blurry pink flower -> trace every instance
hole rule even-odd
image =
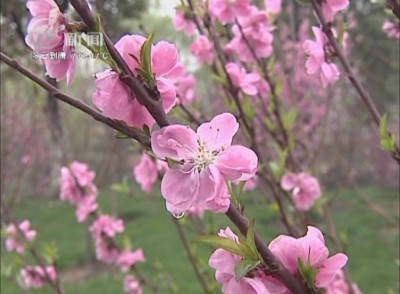
[[[177,91],[179,102],[183,105],[187,105],[191,104],[197,99],[195,90],[196,84],[197,83],[195,77],[192,75],[188,75],[180,79],[177,85]]]
[[[29,266],[29,265],[21,269],[21,274],[23,281],[24,286],[23,284],[24,289],[29,289],[40,288],[44,287],[47,282],[48,284],[48,278],[49,278],[53,281],[55,281],[57,276],[56,269],[52,266],[47,266],[44,270],[42,267],[38,266]]]
[[[191,47],[191,51],[198,59],[201,63],[205,62],[209,64],[212,64],[215,58],[214,48],[213,45],[206,36],[202,35],[193,43]]]
[[[108,117],[125,121],[128,125],[141,128],[145,125],[152,127],[155,123],[154,119],[144,106],[136,99],[136,94],[131,91],[120,79],[115,71],[107,70],[96,74],[96,84],[97,90],[93,95],[92,99],[94,104]],[[151,55],[152,69],[156,79],[156,83],[166,112],[170,112],[176,101],[176,93],[174,85],[177,79],[181,74],[182,67],[178,60],[178,51],[174,45],[165,41],[161,41],[152,47]],[[141,49],[146,40],[143,36],[137,35],[125,35],[116,43],[115,47],[127,63],[129,67],[134,74],[138,74],[138,69],[141,69],[140,59]]]
[[[120,255],[119,249],[116,246],[113,239],[106,236],[97,236],[96,238],[95,236],[96,256],[97,260],[98,260],[107,264],[115,264],[117,261]]]
[[[292,191],[292,198],[296,207],[300,210],[308,211],[313,205],[316,199],[320,198],[322,195],[320,187],[317,179],[311,176],[306,173],[292,174],[294,173],[287,173],[282,177],[281,182],[281,188],[287,191]]]
[[[174,25],[177,31],[183,31],[187,33],[187,35],[191,36],[194,34],[195,30],[195,26],[194,22],[185,15],[185,12],[179,9],[176,9],[175,17],[173,23],[174,21]]]
[[[144,152],[138,165],[137,164],[134,168],[134,175],[137,182],[141,185],[141,189],[146,192],[150,192],[152,189],[155,182],[157,181],[158,177],[158,172],[156,164],[152,158]]]
[[[238,21],[242,29],[235,25],[232,28],[234,35],[234,37],[231,42],[226,45],[225,50],[228,53],[234,52],[241,61],[254,61],[255,59],[254,55],[259,58],[269,57],[273,52],[273,40],[274,38],[271,32],[272,30],[268,23],[268,17],[265,11],[260,11],[255,7],[251,7],[251,13],[239,18]],[[250,50],[249,45],[251,46],[252,50]]]
[[[27,154],[23,156],[22,156],[20,160],[21,163],[25,165],[29,164],[32,160],[32,156],[28,154]]]
[[[345,276],[343,270],[338,270],[340,271],[337,271],[333,281],[329,285],[326,289],[326,294],[350,294],[350,288],[345,278]],[[353,294],[362,294],[362,293],[358,287],[357,284],[353,283],[352,288]]]
[[[40,54],[47,54],[51,52],[65,52],[65,59],[53,59],[47,58],[43,60],[47,71],[47,75],[60,81],[66,77],[67,79],[67,84],[69,84],[72,80],[76,70],[76,62],[71,53],[75,50],[73,44],[67,44],[66,40],[67,28],[67,18],[59,9],[57,4],[52,0],[36,1],[38,0],[28,0],[26,5],[33,17],[28,24],[28,34],[25,39],[25,41],[30,48]]]
[[[122,233],[124,230],[124,225],[123,220],[119,219],[115,219],[115,218],[105,214],[101,215],[100,215],[90,228],[90,232],[92,233],[94,237],[98,237],[104,234],[108,237],[113,238],[118,233]]]
[[[25,250],[25,246],[26,242],[30,242],[36,238],[37,232],[33,230],[32,231],[30,227],[30,223],[28,220],[24,220],[18,225],[19,231],[14,224],[10,224],[6,229],[7,238],[6,241],[6,247],[8,251],[14,251],[20,254],[24,254]],[[21,233],[25,236],[21,236],[20,234]]]
[[[226,181],[248,180],[255,175],[258,161],[256,154],[248,148],[238,145],[232,145],[232,140],[239,127],[235,117],[229,113],[223,113],[215,117],[210,121],[199,126],[196,133],[190,127],[181,125],[171,125],[154,132],[151,138],[151,142],[154,153],[162,159],[168,158],[180,162],[167,171],[162,181],[161,189],[163,197],[167,200],[167,209],[176,216],[188,211],[194,204],[215,212],[225,212],[229,207],[230,201]]]
[[[143,292],[139,282],[134,276],[129,275],[125,277],[124,284],[124,289],[125,293],[130,294],[142,294]]]
[[[121,252],[116,261],[117,265],[121,267],[122,272],[127,272],[132,266],[138,262],[144,262],[146,259],[144,253],[142,249],[138,249],[133,252],[130,250],[125,250]]]
[[[251,0],[210,0],[209,4],[209,8],[211,15],[219,20],[223,24],[234,21],[236,17],[241,16],[246,16],[250,12],[250,8]]]
[[[282,8],[282,0],[264,0],[264,2],[267,13],[275,14],[279,14],[281,12]]]
[[[320,74],[322,84],[324,88],[328,86],[329,84],[334,82],[338,80],[340,76],[340,72],[338,68],[335,63],[331,63],[324,62],[321,66],[321,76]]]
[[[258,177],[257,175],[247,181],[246,182],[243,188],[243,190],[244,192],[249,191],[251,191],[257,188],[258,181]]]
[[[305,53],[309,56],[306,62],[306,66],[307,74],[311,75],[320,74],[320,79],[324,88],[333,83],[339,79],[340,73],[336,65],[328,61],[326,55],[325,51],[325,47],[328,42],[326,37],[323,31],[318,27],[313,26],[312,29],[316,39],[315,41],[309,40],[304,41],[303,46]]]
[[[324,0],[322,3],[322,11],[326,20],[326,21],[330,22],[333,21],[335,14],[340,11],[346,9],[349,5],[349,0]]]
[[[239,293],[244,294],[270,294],[263,281],[258,275],[256,271],[254,271],[254,278],[245,277],[237,281],[235,273],[235,267],[242,259],[242,257],[222,249],[217,249],[211,256],[209,260],[209,265],[217,270],[215,276],[218,283],[222,284],[222,292],[226,294],[235,294]],[[229,227],[224,230],[220,230],[218,235],[233,240],[238,243],[239,243],[238,237],[233,233]]]
[[[98,209],[98,204],[96,201],[96,195],[89,195],[84,197],[83,196],[82,200],[77,203],[77,207],[76,214],[79,223],[85,222],[90,214],[94,212]]]
[[[95,177],[95,172],[89,169],[89,165],[75,161],[68,167],[62,167],[61,172],[61,180],[60,178],[61,185],[60,198],[64,201],[68,201],[72,204],[78,204],[87,195],[93,195],[96,197],[98,192],[97,188],[93,182]]]
[[[154,184],[158,179],[159,172],[165,172],[168,168],[167,163],[162,161],[156,160],[156,163],[150,156],[143,152],[140,163],[134,167],[134,175],[137,182],[141,185],[141,189],[146,192],[151,192]]]
[[[329,251],[325,244],[324,238],[320,230],[316,227],[308,226],[307,234],[303,237],[296,239],[290,236],[280,235],[271,242],[268,247],[272,252],[293,275],[298,274],[298,261],[299,257],[306,265],[309,259],[312,267],[318,270],[316,278],[315,286],[319,288],[327,288],[334,280],[336,273],[346,265],[348,259],[346,255],[342,253],[339,253],[329,257]],[[277,280],[276,284],[280,284]]]
[[[389,38],[397,40],[400,40],[400,22],[395,23],[387,20],[384,23],[382,28]]]
[[[89,169],[89,167],[87,164],[78,162],[79,161],[74,161],[71,165],[71,170],[75,177],[81,187],[84,187],[92,185],[95,177],[95,172]]]
[[[258,82],[262,79],[258,73],[246,73],[245,68],[240,66],[235,63],[227,63],[225,68],[234,86],[235,86],[241,89],[245,94],[253,96],[257,95],[258,91],[257,86]]]

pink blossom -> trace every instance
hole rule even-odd
[[[123,220],[119,219],[115,219],[115,218],[105,214],[101,215],[100,215],[90,228],[91,233],[96,237],[103,235],[103,234],[111,238],[116,237],[114,236],[118,233],[122,233],[124,230],[124,225]]]
[[[337,271],[333,281],[332,281],[326,289],[326,294],[350,294],[350,289],[349,285],[346,280],[345,277],[343,270],[338,270],[340,271]],[[357,284],[353,283],[352,288],[353,294],[362,294],[362,293],[358,287]]]
[[[18,225],[19,231],[15,225],[16,224],[11,224],[7,227],[6,231],[7,235],[6,243],[6,247],[8,251],[14,251],[20,254],[24,254],[25,250],[26,243],[34,240],[38,232],[31,230],[30,226],[30,222],[28,220],[24,220]],[[23,236],[20,236],[22,232]]]
[[[98,204],[96,201],[96,195],[92,194],[82,198],[82,200],[77,203],[77,207],[76,214],[78,221],[79,222],[81,223],[86,221],[89,215],[90,215],[98,209]]]
[[[251,191],[257,188],[258,181],[258,177],[257,175],[247,181],[246,182],[243,188],[243,190],[244,192],[249,191]]]
[[[340,11],[346,9],[349,5],[349,0],[324,0],[322,3],[322,11],[326,20],[326,21],[330,22],[333,21],[335,14]]]
[[[103,235],[104,236],[99,236],[95,237],[96,255],[97,260],[98,260],[107,264],[115,264],[117,261],[120,255],[119,249],[116,246],[113,239]]]
[[[206,36],[202,35],[192,44],[191,48],[191,52],[198,58],[199,62],[203,63],[204,62],[208,64],[212,64],[215,58],[214,48],[213,45]]]
[[[134,175],[137,182],[140,183],[142,191],[150,192],[153,188],[153,184],[157,181],[158,177],[158,172],[156,164],[150,156],[144,153],[143,154],[140,163],[134,167]]]
[[[180,162],[167,171],[163,178],[161,186],[162,195],[167,200],[167,209],[172,213],[178,215],[187,211],[194,205],[198,205],[206,209],[216,212],[224,212],[228,209],[230,202],[226,181],[248,180],[255,175],[258,161],[256,154],[248,148],[238,145],[232,145],[232,140],[238,129],[239,125],[233,115],[229,113],[223,113],[215,117],[210,121],[199,126],[196,133],[190,127],[181,125],[171,125],[154,132],[151,138],[151,142],[154,153],[162,159],[168,158]]]
[[[191,104],[197,99],[195,90],[196,84],[197,83],[195,77],[192,75],[188,75],[182,78],[181,78],[177,84],[177,91],[179,102],[183,105],[187,105]]]
[[[40,54],[48,54],[52,52],[65,52],[66,59],[55,59],[45,58],[43,61],[47,70],[46,74],[60,82],[63,78],[67,78],[67,84],[70,84],[74,76],[76,69],[76,61],[72,54],[75,49],[73,45],[66,42],[67,26],[68,21],[65,15],[61,13],[56,3],[52,0],[36,1],[38,0],[27,0],[27,7],[33,17],[28,24],[28,34],[25,39],[25,41],[30,48]]]
[[[270,293],[266,287],[262,279],[262,275],[258,275],[257,271],[253,271],[254,277],[251,278],[245,277],[237,281],[235,273],[235,267],[242,259],[242,257],[222,249],[218,249],[210,256],[209,265],[217,270],[215,276],[217,281],[222,285],[222,292],[226,294],[235,294],[239,293],[244,294],[268,294]],[[233,233],[229,227],[224,230],[220,230],[218,235],[233,240],[237,243],[239,243],[238,237]]]
[[[95,172],[89,169],[89,165],[75,161],[70,165],[70,168],[64,167],[61,170],[61,187],[60,198],[64,201],[68,201],[72,204],[77,204],[87,195],[92,195],[97,196],[98,191],[96,187],[93,182],[95,177]]]
[[[134,276],[129,275],[125,277],[124,284],[124,289],[125,293],[130,294],[142,294],[143,292],[139,282]]]
[[[298,274],[298,261],[299,257],[306,265],[309,259],[312,267],[318,270],[316,278],[315,286],[319,288],[327,288],[334,280],[336,273],[346,265],[348,259],[346,255],[342,253],[338,253],[330,257],[328,248],[326,247],[324,238],[320,230],[316,227],[308,226],[307,234],[303,237],[296,239],[290,236],[280,235],[271,242],[268,247],[272,252],[293,275]],[[276,281],[277,285],[281,283]]]
[[[150,156],[145,153],[144,152],[138,165],[134,166],[134,175],[137,182],[141,185],[141,189],[146,192],[151,192],[154,184],[158,179],[159,172],[165,172],[168,168],[167,163],[159,160],[153,160]]]
[[[60,196],[61,200],[69,202],[77,207],[76,214],[78,222],[84,222],[90,214],[97,210],[98,206],[96,201],[98,192],[97,188],[94,183],[95,173],[94,171],[90,170],[87,164],[74,161],[69,168],[65,167],[61,168],[61,189]]]
[[[257,95],[258,91],[257,86],[258,82],[262,79],[258,73],[246,73],[245,68],[240,66],[235,63],[227,63],[225,68],[234,86],[235,86],[241,89],[245,94],[253,96]]]
[[[56,269],[52,266],[47,266],[44,270],[42,267],[38,266],[25,266],[21,271],[21,275],[23,280],[24,288],[27,289],[40,288],[44,287],[45,284],[48,283],[48,279],[55,281],[57,277]]]
[[[176,12],[174,20],[174,25],[177,31],[182,31],[186,32],[189,36],[192,36],[194,34],[195,30],[195,25],[193,21],[185,15],[185,12],[179,9],[176,9]]]
[[[209,4],[209,8],[211,15],[219,20],[223,24],[229,23],[234,21],[236,17],[241,16],[246,16],[250,11],[250,7],[251,0],[210,0]]]
[[[231,42],[226,45],[225,49],[226,53],[235,53],[241,61],[253,61],[257,58],[262,58],[269,57],[273,52],[273,40],[272,29],[268,24],[268,17],[265,11],[260,11],[255,7],[251,7],[251,13],[239,18],[238,21],[242,29],[235,25],[231,28],[234,34],[234,37]],[[249,44],[252,49],[249,48]]]
[[[116,261],[117,265],[121,267],[122,271],[123,272],[127,272],[132,266],[138,262],[144,262],[146,259],[144,253],[142,249],[138,249],[133,252],[130,250],[125,250],[121,252]]]
[[[274,14],[280,14],[280,13],[282,9],[282,0],[264,0],[264,2],[267,13]]]
[[[400,40],[400,22],[396,23],[386,20],[384,23],[382,28],[389,38],[397,40]]]
[[[287,173],[282,177],[281,182],[281,188],[287,191],[292,191],[292,198],[294,202],[296,207],[300,210],[306,211],[311,209],[316,199],[320,198],[322,195],[318,180],[311,176],[306,173],[292,174],[294,173]]]
[[[94,104],[108,117],[119,120],[124,120],[128,125],[141,128],[145,125],[151,127],[156,123],[154,119],[144,106],[139,102],[136,96],[120,79],[116,72],[109,70],[97,73],[95,82],[97,89],[92,98]],[[161,41],[152,46],[151,54],[152,70],[155,75],[157,87],[161,97],[165,111],[169,112],[175,104],[176,100],[176,93],[174,84],[182,73],[182,66],[178,61],[179,56],[176,48],[173,44],[163,41]],[[146,39],[139,35],[125,35],[116,43],[115,47],[127,63],[131,71],[137,75],[142,67],[140,60],[141,49]]]
[[[340,73],[337,67],[334,63],[329,62],[326,57],[325,48],[328,43],[326,36],[320,28],[313,26],[312,29],[316,38],[316,41],[308,40],[304,41],[303,46],[305,53],[309,56],[306,62],[306,66],[307,74],[312,75],[319,73],[322,84],[324,88],[333,83],[339,79]]]

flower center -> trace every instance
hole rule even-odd
[[[215,150],[214,151],[209,149],[203,142],[199,141],[199,146],[197,155],[194,159],[194,162],[195,166],[199,173],[204,170],[207,169],[210,164],[212,164],[217,157],[219,153],[219,151]]]

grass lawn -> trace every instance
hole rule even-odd
[[[348,233],[349,245],[346,249],[350,257],[349,264],[353,277],[365,294],[398,292],[399,286],[398,278],[399,240],[398,228],[384,216],[380,215],[381,208],[394,213],[398,212],[398,192],[394,190],[381,190],[377,188],[370,188],[363,191],[368,200],[372,201],[369,206],[354,191],[344,190],[339,192],[335,204],[334,215],[340,231]],[[119,216],[126,220],[126,231],[132,240],[133,246],[144,248],[148,262],[137,265],[152,278],[158,277],[166,294],[171,292],[165,288],[165,280],[173,281],[179,293],[202,293],[178,236],[176,229],[165,208],[165,204],[160,195],[145,195],[135,187],[133,196],[119,196]],[[93,265],[89,274],[84,268],[87,235],[84,227],[76,222],[73,207],[54,199],[34,199],[20,203],[14,212],[18,219],[30,219],[38,234],[37,243],[56,242],[59,250],[59,262],[67,294],[113,294],[123,293],[122,278],[117,271],[102,270],[103,266]],[[266,240],[272,240],[282,229],[276,213],[265,205],[251,205],[251,195],[242,197],[249,208],[248,214],[257,217],[257,228]],[[223,215],[215,216],[205,215],[206,222],[212,225],[211,231],[216,232],[230,223]],[[18,294],[22,292],[12,284],[8,278],[1,276],[1,294]],[[194,245],[205,268],[212,249],[202,245]],[[111,212],[111,191],[100,196],[100,202],[104,212]],[[190,240],[194,235],[194,228],[184,217],[183,221]],[[48,290],[38,290],[31,293],[53,293]],[[165,274],[153,274],[161,268]],[[214,293],[220,293],[218,284]],[[3,256],[6,262],[10,257]],[[211,278],[213,273],[210,269],[209,274]]]

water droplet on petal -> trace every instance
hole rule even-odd
[[[183,218],[185,214],[184,212],[183,212],[179,214],[173,213],[172,214],[174,218],[179,219]]]

